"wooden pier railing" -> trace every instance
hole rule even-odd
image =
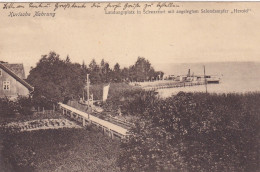
[[[77,120],[78,122],[82,122],[83,127],[84,126],[92,124],[97,126],[101,128],[103,132],[104,133],[108,133],[111,138],[118,137],[122,139],[126,139],[130,134],[129,134],[127,129],[124,128],[99,118],[76,109],[72,107],[65,104],[59,103],[60,109],[61,109],[63,114],[68,116],[73,119]]]
[[[158,89],[174,88],[183,87],[187,87],[201,85],[205,85],[205,83],[203,82],[182,82],[180,83],[176,83],[164,85],[154,86],[149,86],[143,87],[144,90],[149,91],[154,91]]]

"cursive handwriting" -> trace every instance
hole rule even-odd
[[[140,8],[141,7],[139,3],[135,3],[131,4],[130,3],[126,3],[123,8],[123,10],[129,10],[127,9],[131,10],[135,10],[136,8]]]
[[[148,3],[144,4],[143,12],[144,10],[145,12],[147,8],[150,8],[155,4],[151,3]]]
[[[4,9],[8,9],[21,8],[26,8],[22,5],[13,3],[4,3],[6,4],[2,4],[4,5],[3,8]]]
[[[49,3],[29,3],[29,8],[47,8],[51,7],[51,4]]]
[[[121,3],[113,4],[109,3],[105,6],[104,10],[107,11],[113,9],[111,10],[115,11],[119,8],[121,7]]]
[[[155,6],[159,8],[157,9],[160,10],[162,8],[168,8],[179,7],[179,5],[177,5],[171,2],[157,2],[159,3]]]
[[[91,8],[100,8],[101,7],[100,3],[93,3],[91,6]]]

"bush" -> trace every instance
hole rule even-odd
[[[154,100],[148,103],[141,102],[145,107],[145,112],[140,114],[140,118],[136,122],[136,127],[132,130],[134,134],[127,143],[122,143],[120,157],[118,162],[122,171],[258,171],[259,163],[258,153],[259,149],[259,133],[260,93],[254,93],[242,95],[238,94],[231,94],[215,95],[203,94],[179,93],[179,94],[165,100]]]
[[[33,107],[31,98],[29,98],[20,96],[15,100],[11,100],[7,98],[0,98],[0,114],[4,117],[8,117],[12,116],[17,112],[23,115],[31,115],[33,114],[32,110],[32,106]]]
[[[32,99],[29,97],[25,97],[19,96],[17,100],[17,105],[18,103],[17,110],[18,112],[23,115],[31,115],[33,114],[32,107],[33,109]]]
[[[3,117],[7,116],[11,116],[14,115],[17,109],[17,104],[13,101],[12,101],[7,98],[0,98],[0,115]]]

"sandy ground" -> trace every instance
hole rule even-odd
[[[34,120],[23,122],[12,122],[4,125],[3,127],[6,128],[17,130],[21,132],[25,131],[29,131],[47,129],[51,129],[68,128],[82,128],[74,122],[70,121],[66,119],[43,119],[39,120]]]

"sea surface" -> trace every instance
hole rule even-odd
[[[219,84],[207,84],[207,93],[239,93],[256,92],[260,92],[260,62],[217,62],[215,63],[197,63],[173,64],[162,66],[160,67],[166,70],[161,70],[168,74],[172,74],[176,75],[187,74],[189,68],[191,70],[191,74],[194,73],[194,75],[203,75],[203,66],[205,65],[206,70],[206,74],[213,75],[218,75],[221,79]],[[162,89],[158,90],[160,97],[168,97],[172,95],[176,94],[181,91],[188,92],[206,92],[206,85],[200,85],[198,86],[186,87],[174,88]]]

